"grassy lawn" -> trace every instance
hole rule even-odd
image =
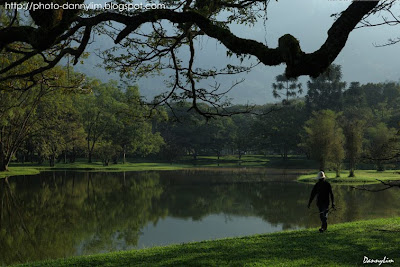
[[[372,184],[381,183],[377,179],[384,181],[393,181],[400,180],[400,172],[396,170],[387,170],[383,172],[379,172],[375,170],[356,170],[355,173],[356,177],[348,177],[349,171],[342,171],[339,178],[335,178],[336,175],[335,172],[326,172],[327,179],[326,180],[332,183],[349,184],[353,185],[360,184]],[[308,183],[315,183],[317,180],[314,178],[317,176],[317,172],[314,173],[300,176],[297,181]]]
[[[267,167],[268,162],[270,161],[267,157],[260,155],[244,155],[241,160],[236,156],[223,156],[218,160],[216,156],[199,156],[195,162],[192,158],[187,157],[178,162],[173,163],[153,162],[144,162],[140,161],[115,164],[110,163],[110,166],[105,166],[100,162],[87,163],[87,160],[80,160],[74,163],[57,163],[55,167],[49,167],[47,162],[40,165],[36,163],[27,163],[23,164],[19,163],[11,163],[9,172],[0,172],[0,178],[17,175],[21,175],[36,174],[40,171],[51,170],[71,170],[116,172],[127,171],[140,171],[163,170],[178,170],[191,168],[226,167]]]
[[[292,231],[286,231],[277,233],[199,242],[138,250],[79,257],[34,263],[30,263],[24,266],[189,266],[193,265],[200,266],[240,266],[244,265],[259,266],[348,266],[363,265],[364,255],[371,259],[377,259],[381,260],[385,257],[395,262],[391,264],[385,264],[381,266],[398,266],[400,262],[400,253],[398,245],[400,241],[400,217],[385,219],[379,219],[332,225],[327,232],[321,234],[315,229],[311,229]]]
[[[9,171],[4,172],[0,172],[0,178],[9,177],[9,176],[26,175],[32,175],[39,174],[40,171],[38,169],[31,167],[11,167],[10,166]]]
[[[167,170],[178,170],[187,168],[191,167],[188,165],[180,164],[158,163],[139,163],[111,164],[108,166],[103,166],[101,162],[95,162],[91,163],[83,162],[75,162],[77,163],[58,164],[54,167],[49,167],[45,165],[31,164],[11,164],[10,171],[4,172],[0,172],[0,178],[19,175],[31,175],[40,173],[40,171],[59,170],[91,171],[112,172],[135,171]]]

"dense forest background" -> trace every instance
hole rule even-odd
[[[347,85],[342,79],[342,73],[340,65],[332,65],[324,74],[303,84],[294,79],[286,79],[284,75],[279,75],[270,87],[276,102],[244,107],[238,105],[224,107],[233,116],[205,116],[195,111],[188,102],[171,100],[165,104],[144,103],[137,86],[128,84],[119,84],[115,81],[104,83],[75,72],[71,69],[59,67],[46,72],[37,84],[2,83],[0,116],[1,120],[1,161],[4,171],[11,161],[43,163],[47,160],[52,167],[56,162],[73,163],[78,158],[86,158],[88,162],[99,159],[104,165],[123,163],[129,158],[145,158],[171,162],[190,157],[195,160],[202,155],[214,156],[235,155],[239,158],[247,154],[278,155],[285,161],[292,155],[302,155],[319,163],[320,169],[331,168],[339,172],[346,163],[352,176],[358,163],[363,162],[374,163],[378,170],[384,170],[388,163],[395,162],[399,151],[398,133],[400,117],[399,101],[400,93],[400,83],[394,82],[361,84],[357,81]],[[214,106],[201,102],[202,110],[212,110]]]

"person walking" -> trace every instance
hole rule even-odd
[[[332,208],[335,208],[334,197],[330,183],[325,180],[326,177],[324,172],[320,171],[317,176],[318,182],[314,186],[312,190],[308,204],[308,208],[309,208],[315,196],[317,196],[317,205],[321,222],[321,227],[319,230],[321,233],[327,230],[327,218],[329,210],[330,198],[332,203]]]

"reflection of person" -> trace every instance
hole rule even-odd
[[[332,203],[332,208],[334,208],[335,207],[334,202],[334,197],[330,183],[325,180],[326,177],[324,172],[320,171],[317,176],[318,181],[314,186],[312,190],[308,204],[308,208],[310,208],[310,205],[316,195],[317,195],[317,206],[319,210],[320,219],[322,224],[320,229],[319,230],[321,233],[327,230],[327,219],[329,208],[329,202],[330,204],[329,196],[330,196]]]

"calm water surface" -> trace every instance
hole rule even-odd
[[[274,232],[289,229],[298,229],[319,226],[319,221],[316,206],[309,210],[306,207],[312,186],[293,182],[298,172],[292,171],[257,169],[223,169],[218,171],[212,170],[196,170],[153,172],[100,173],[78,172],[44,172],[37,176],[15,177],[0,180],[0,264],[4,265],[39,260],[155,246],[235,236]],[[381,217],[400,216],[400,191],[395,189],[379,193],[373,193],[351,189],[347,186],[333,186],[338,209],[329,215],[329,223],[335,223]]]

